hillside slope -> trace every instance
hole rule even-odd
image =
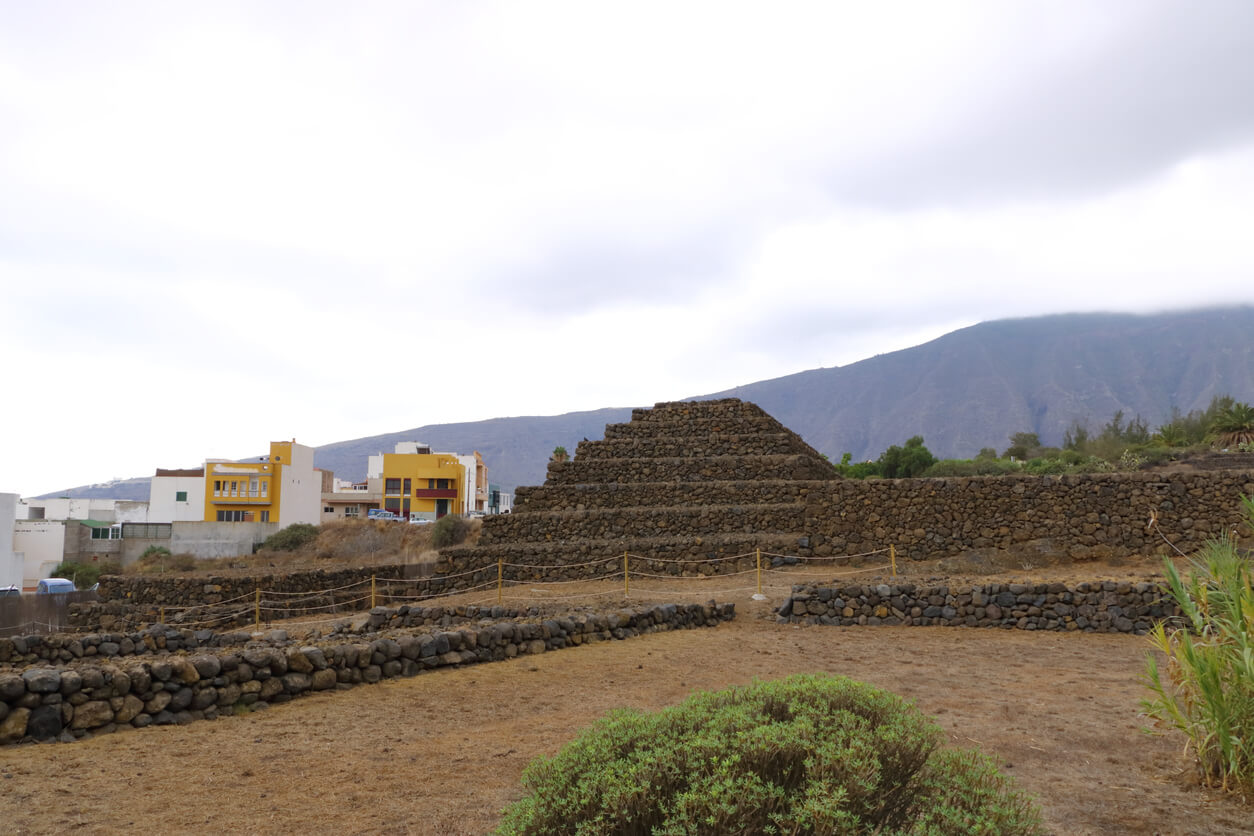
[[[1036,432],[1046,444],[1058,444],[1073,421],[1081,420],[1096,430],[1119,409],[1129,418],[1139,415],[1153,427],[1169,418],[1174,407],[1184,412],[1205,408],[1217,393],[1254,402],[1254,306],[1148,315],[1074,314],[986,322],[951,333],[922,345],[836,368],[811,370],[693,398],[737,397],[754,402],[835,461],[846,450],[857,460],[873,459],[889,446],[921,433],[930,449],[940,457],[971,457],[982,447],[1006,448],[1010,432]],[[317,447],[314,464],[347,479],[363,479],[369,454],[391,451],[397,440],[421,440],[437,449],[468,453],[477,448],[488,463],[491,481],[511,491],[516,486],[541,483],[551,450],[560,444],[573,452],[580,439],[601,439],[606,423],[629,421],[631,408],[608,408],[553,416],[507,417],[475,422],[429,425]],[[62,491],[58,495],[147,498],[147,478]]]

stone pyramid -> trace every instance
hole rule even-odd
[[[501,560],[514,565],[510,577],[522,577],[518,564],[537,567],[530,577],[553,580],[555,575],[541,567],[571,567],[555,574],[563,578],[592,577],[608,568],[604,565],[582,568],[575,565],[628,553],[658,560],[652,569],[665,574],[709,574],[752,565],[754,549],[777,554],[808,554],[805,497],[815,484],[840,478],[818,452],[756,405],[736,399],[660,403],[651,409],[635,409],[629,423],[607,425],[604,440],[580,442],[573,461],[550,464],[544,486],[517,488],[513,514],[487,517],[477,546],[443,550],[438,573],[482,566]],[[721,560],[740,555],[739,561]]]

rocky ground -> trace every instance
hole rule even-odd
[[[767,584],[768,602],[757,602],[732,578],[633,584],[631,601],[710,597],[737,602],[738,619],[716,628],[658,634],[385,682],[344,692],[325,692],[247,716],[101,736],[72,743],[0,748],[0,822],[7,833],[47,833],[82,827],[88,833],[196,831],[479,834],[491,831],[502,807],[520,796],[519,775],[533,756],[552,753],[584,726],[611,708],[629,706],[651,711],[679,701],[691,692],[801,672],[827,671],[868,681],[913,699],[940,722],[955,745],[982,748],[1040,799],[1051,831],[1062,834],[1233,834],[1254,833],[1254,806],[1197,786],[1177,735],[1147,736],[1138,708],[1146,640],[1136,636],[955,628],[805,627],[775,624],[769,608],[787,598],[789,578],[774,578]],[[1154,567],[1147,563],[1049,569],[1031,579],[1144,579]],[[510,596],[534,601],[565,595],[582,604],[591,593],[621,603],[622,587],[573,585],[509,589]]]

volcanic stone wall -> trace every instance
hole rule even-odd
[[[781,622],[846,626],[879,625],[995,627],[1006,629],[1097,632],[1146,633],[1156,621],[1179,617],[1181,612],[1164,588],[1148,582],[1135,583],[1109,580],[1066,585],[1061,583],[995,583],[955,586],[905,583],[808,585],[795,586],[791,597],[776,611]]]
[[[426,615],[407,608],[371,613],[374,627],[423,623],[419,630],[391,630],[371,640],[357,636],[300,647],[279,634],[269,641],[251,641],[239,649],[192,648],[193,653],[170,652],[168,628],[159,628],[167,643],[161,652],[101,662],[76,657],[57,667],[0,667],[0,745],[29,740],[71,740],[90,734],[151,725],[182,724],[285,702],[314,691],[343,689],[392,677],[409,676],[434,668],[500,660],[603,640],[624,639],[651,632],[712,626],[734,617],[734,605],[709,603],[644,606],[601,613],[575,613],[534,620],[481,620],[454,630],[430,630]]]
[[[1219,471],[1189,474],[1127,473],[1065,476],[1022,476],[860,481],[847,480],[815,486],[808,491],[806,529],[815,556],[859,553],[895,543],[899,553],[913,559],[939,558],[978,549],[1013,549],[1029,542],[1043,543],[1049,550],[1079,559],[1167,550],[1163,537],[1186,552],[1239,526],[1243,518],[1239,495],[1254,496],[1254,472]],[[1151,519],[1156,520],[1157,530],[1149,529]]]

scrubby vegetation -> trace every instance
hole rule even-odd
[[[1142,703],[1148,715],[1162,727],[1175,728],[1185,733],[1204,782],[1227,790],[1254,793],[1254,585],[1249,556],[1237,547],[1235,537],[1209,542],[1191,562],[1191,570],[1186,581],[1170,560],[1163,562],[1170,592],[1184,614],[1184,625],[1172,629],[1160,621],[1149,634],[1154,648],[1166,657],[1166,669],[1161,671],[1156,655],[1147,655],[1146,683],[1154,696]],[[1254,499],[1241,497],[1249,527],[1254,531]]]
[[[1036,432],[1016,432],[1009,435],[1009,445],[1000,454],[992,447],[982,449],[973,459],[935,460],[919,435],[912,438],[903,447],[891,446],[877,460],[853,464],[847,452],[835,468],[844,478],[871,478],[996,476],[1010,474],[1051,475],[1141,470],[1214,450],[1254,452],[1254,408],[1224,395],[1214,398],[1208,408],[1184,414],[1176,412],[1153,432],[1139,415],[1129,420],[1118,410],[1101,429],[1093,433],[1084,422],[1076,421],[1065,432],[1061,448],[1044,445]]]
[[[111,561],[89,562],[65,561],[55,567],[50,577],[60,577],[73,581],[77,589],[88,589],[96,583],[101,575],[110,574],[117,574],[120,570],[119,564]]]
[[[440,549],[460,544],[466,540],[470,532],[470,525],[467,520],[456,514],[448,514],[439,519],[432,527],[431,536],[431,548]]]
[[[551,758],[535,760],[522,776],[529,795],[506,810],[498,834],[998,834],[1002,836],[1043,833],[1037,809],[984,756],[972,751],[943,749],[941,729],[902,698],[844,677],[803,675],[716,692],[698,693],[681,704],[651,715],[625,709],[610,713]]]
[[[318,526],[306,523],[295,523],[280,530],[266,538],[262,545],[263,549],[274,551],[295,551],[318,539]]]

